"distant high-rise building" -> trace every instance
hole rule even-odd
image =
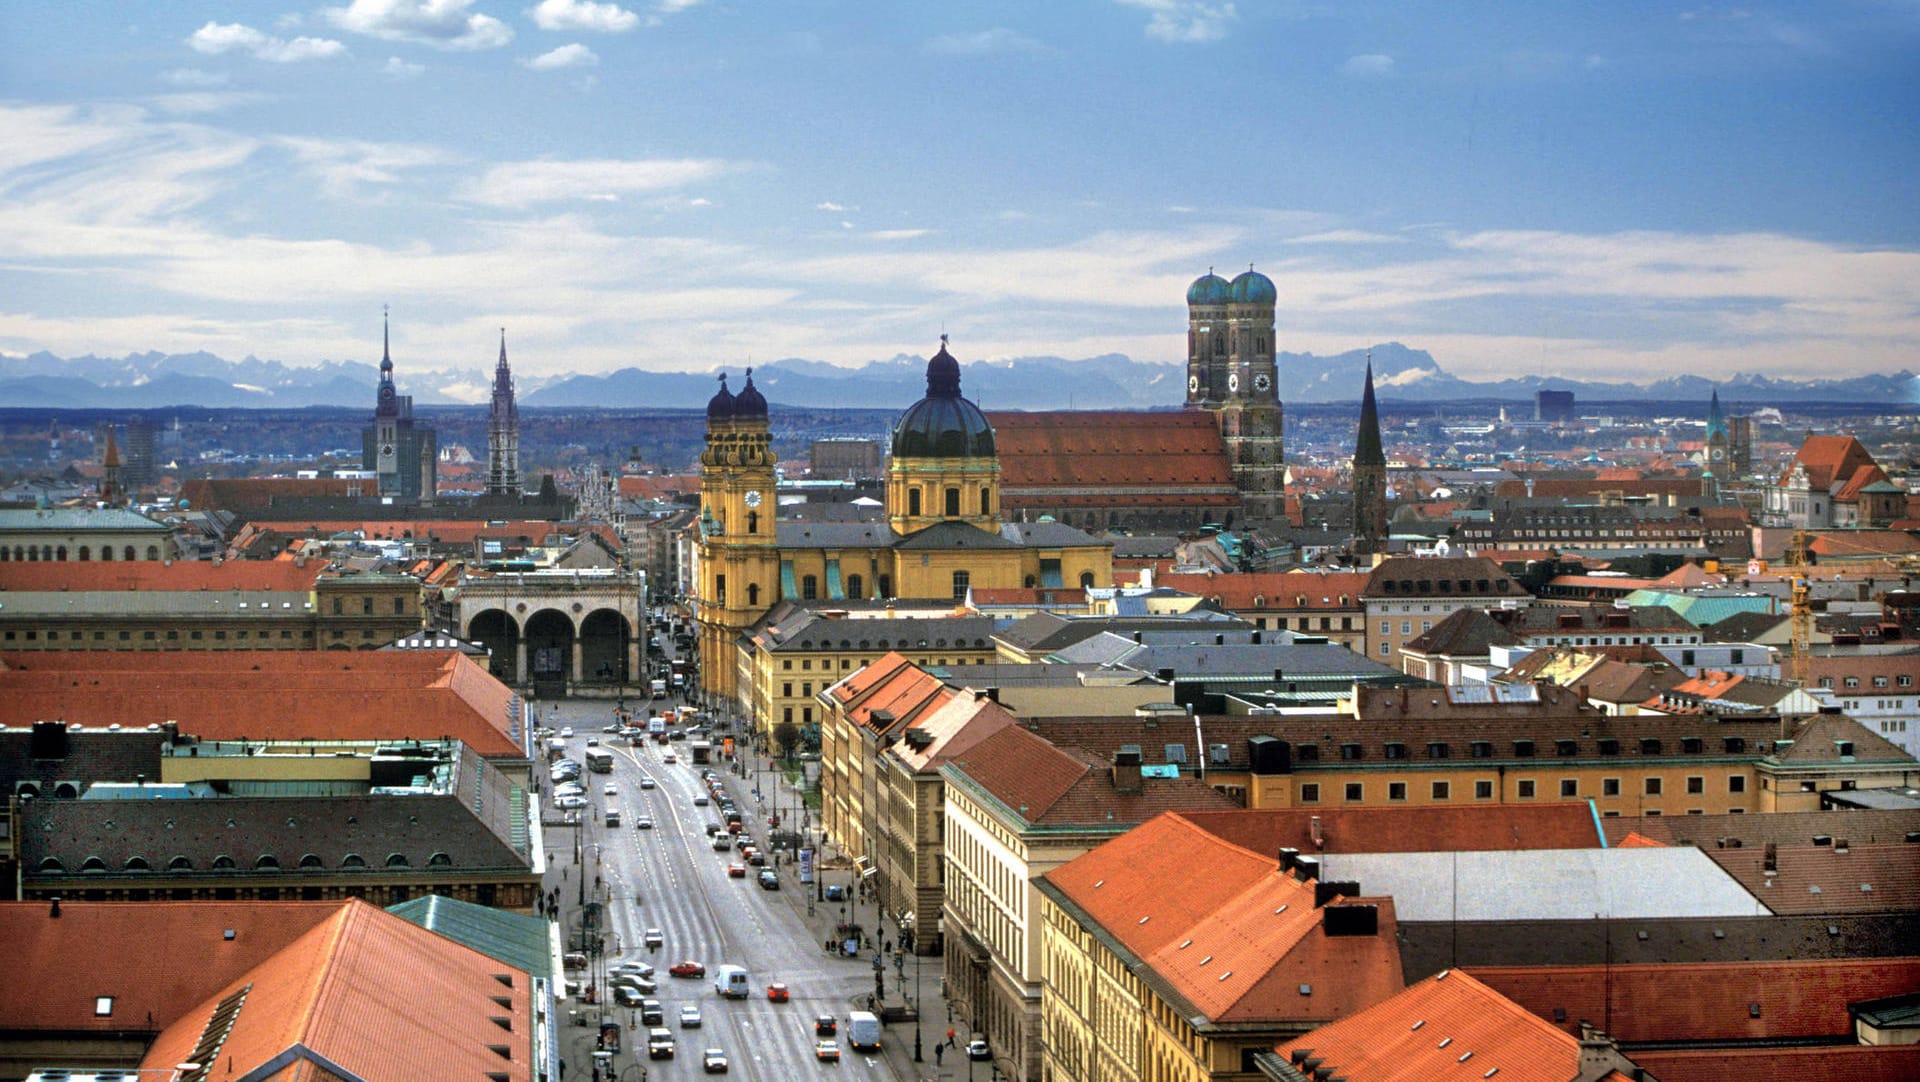
[[[403,501],[431,502],[437,492],[437,435],[431,427],[416,424],[412,411],[411,396],[398,396],[393,377],[394,368],[390,353],[390,329],[383,317],[383,354],[373,423],[363,430],[363,468],[375,472],[380,497]]]
[[[1283,408],[1279,398],[1275,344],[1276,289],[1269,278],[1250,269],[1229,282],[1210,272],[1188,288],[1189,324],[1186,408],[1207,410],[1215,416],[1226,445],[1232,474],[1248,518],[1257,523],[1274,523],[1284,518]]]
[[[488,428],[488,471],[485,484],[485,493],[490,496],[517,496],[521,491],[519,464],[519,440],[515,394],[505,346],[505,331],[502,327],[499,355],[494,378]]]
[[[809,451],[809,475],[815,479],[861,480],[879,477],[881,472],[881,455],[878,443],[870,439],[840,436],[817,439],[811,445]]]
[[[1571,423],[1575,418],[1575,395],[1573,391],[1550,390],[1539,390],[1535,396],[1535,420],[1540,422],[1561,423]]]
[[[102,458],[102,480],[100,488],[100,501],[109,506],[117,506],[124,502],[121,473],[122,465],[112,429],[109,425],[107,433],[105,449]]]
[[[126,423],[126,442],[121,471],[122,482],[130,492],[148,486],[156,481],[155,457],[156,429],[152,420],[137,415],[129,417]]]
[[[1352,526],[1354,551],[1365,554],[1381,551],[1388,537],[1386,494],[1387,465],[1380,434],[1376,400],[1369,353],[1352,468],[1353,519]]]

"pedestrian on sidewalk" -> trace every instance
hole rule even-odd
[[[941,1066],[945,1047],[944,1045],[936,1043],[935,1049],[936,1065],[937,1069]]]

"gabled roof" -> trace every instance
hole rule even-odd
[[[1777,847],[1772,874],[1767,871],[1767,857],[1764,848],[1716,849],[1706,850],[1713,860],[1777,913],[1858,913],[1912,911],[1920,908],[1920,845],[1905,843],[1871,845],[1851,843],[1845,847]]]
[[[959,694],[897,652],[890,652],[828,689],[828,695],[840,703],[842,712],[849,722],[857,727],[875,732],[889,731],[914,721]]]
[[[1370,598],[1445,597],[1451,598],[1472,597],[1526,598],[1528,592],[1495,562],[1485,557],[1409,557],[1390,557],[1372,568],[1364,594]]]
[[[1834,485],[1850,477],[1862,467],[1875,465],[1872,457],[1856,438],[1849,436],[1825,436],[1809,435],[1785,467],[1777,482],[1781,487],[1787,484],[1795,467],[1804,467],[1811,486],[1816,490],[1831,490]]]
[[[915,735],[905,736],[886,753],[896,757],[911,771],[921,773],[933,771],[952,758],[964,754],[984,739],[1005,728],[1019,724],[1013,715],[983,693],[962,692],[940,699],[932,710],[916,717],[908,727]]]
[[[166,1026],[195,1005],[334,914],[346,903],[229,901],[220,903],[160,901],[132,903],[81,901],[60,902],[58,918],[49,902],[0,902],[0,942],[7,944],[9,980],[0,981],[0,1016],[10,1030],[107,1031]],[[112,996],[111,1013],[103,1018],[95,1014],[95,996]]]
[[[1727,580],[1725,575],[1707,572],[1701,565],[1690,561],[1654,581],[1653,585],[1658,588],[1681,590],[1700,587],[1724,585]]]
[[[1530,805],[1440,806],[1362,809],[1277,809],[1178,812],[1173,814],[1217,838],[1260,854],[1276,854],[1281,847],[1294,848],[1309,856],[1324,852],[1416,852],[1503,849],[1569,849],[1602,844],[1591,810],[1583,803]]]
[[[168,1024],[150,1048],[141,1066],[162,1069],[194,1059],[196,1046],[216,1052],[221,1077],[246,1075],[278,1061],[324,1068],[330,1063],[359,1078],[532,1078],[532,986],[528,975],[467,947],[365,903],[350,900],[330,918]],[[216,1010],[238,998],[229,1030],[214,1050],[201,1045]],[[188,1074],[189,1082],[216,1076],[208,1070]]]
[[[998,804],[1027,827],[1075,828],[1118,834],[1164,811],[1236,807],[1225,795],[1196,778],[1146,778],[1137,791],[1119,791],[1105,766],[1075,754],[1015,725],[1001,729],[951,760],[941,771],[951,783],[965,784]]]
[[[12,593],[39,592],[158,591],[223,591],[308,593],[327,566],[323,561],[309,561],[303,568],[292,561],[264,560],[193,561],[143,561],[0,562],[0,590]]]
[[[1564,1018],[1561,1027],[1576,1035],[1582,1020],[1603,1026],[1612,1037],[1625,1042],[1741,1041],[1828,1038],[1852,1040],[1851,1003],[1920,990],[1920,957],[1897,958],[1524,967],[1472,967],[1475,978],[1544,1019]]]
[[[1466,608],[1450,613],[1432,628],[1405,644],[1402,651],[1428,656],[1481,657],[1489,655],[1493,646],[1510,646],[1519,644],[1523,641],[1502,623],[1480,608]]]
[[[991,533],[963,522],[953,521],[942,521],[905,535],[893,545],[896,551],[942,551],[1011,550],[1023,547],[1019,542],[1007,538],[998,533]]]
[[[486,757],[524,758],[520,701],[513,691],[459,651],[403,650],[399,651],[183,651],[162,653],[131,651],[0,653],[0,723],[13,728],[52,718],[91,727],[118,724],[126,729],[177,720],[181,733],[208,739],[292,740],[322,738],[350,741],[456,738]]]
[[[1783,751],[1777,747],[1771,758],[1784,764],[1867,762],[1914,762],[1913,758],[1904,749],[1871,730],[1857,720],[1841,714],[1822,713],[1808,717],[1792,734],[1792,744]]]
[[[1195,503],[1214,503],[1222,493],[1195,489],[1231,489],[1233,482],[1221,431],[1211,414],[1200,411],[1052,411],[1030,412],[990,411],[987,416],[994,429],[1003,486],[1010,499],[1029,489],[1135,488],[1144,485],[1169,488]]]
[[[1155,575],[1154,585],[1217,600],[1222,606],[1235,611],[1279,609],[1301,611],[1357,611],[1361,609],[1361,594],[1369,577],[1367,572],[1326,572],[1289,571],[1266,573],[1234,573],[1213,575],[1182,573]]]
[[[1216,1023],[1308,1022],[1338,1017],[1377,1003],[1399,990],[1402,982],[1389,903],[1379,906],[1383,919],[1372,936],[1329,936],[1324,931],[1313,885],[1281,871],[1276,860],[1241,848],[1203,830],[1179,814],[1161,815],[1047,874],[1044,880],[1088,922],[1122,948],[1123,959],[1139,965],[1177,995],[1174,1005]],[[1206,867],[1206,876],[1191,875],[1194,867]]]
[[[1580,1074],[1580,1043],[1464,972],[1444,971],[1369,1009],[1348,1016],[1280,1046],[1278,1052],[1297,1067],[1330,1069],[1330,1075],[1354,1082],[1429,1082],[1496,1077],[1504,1082],[1567,1082]]]

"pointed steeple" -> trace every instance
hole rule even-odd
[[[1385,459],[1380,435],[1370,351],[1368,355],[1365,379],[1354,458],[1355,465],[1376,465],[1384,467]]]
[[[1710,440],[1717,436],[1724,438],[1726,434],[1726,424],[1716,388],[1711,393],[1709,411],[1706,424],[1706,438]]]
[[[383,305],[383,358],[380,366],[384,379],[390,379],[393,367],[390,352],[390,310],[387,305]]]
[[[119,506],[123,499],[120,481],[121,462],[112,427],[107,429],[107,442],[102,459],[102,481],[100,491],[102,502],[110,506]]]

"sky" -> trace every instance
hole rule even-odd
[[[124,3],[0,4],[0,353],[208,352],[300,363],[378,359],[382,305],[391,305],[396,365],[489,371],[505,326],[516,373],[543,377],[627,368],[704,371],[796,356],[843,365],[933,350],[946,332],[961,360],[1116,354],[1173,364],[1184,357],[1184,287],[1199,274],[1256,268],[1276,282],[1278,348],[1331,354],[1391,339],[1431,351],[1447,371],[1472,380],[1555,373],[1641,381],[1684,372],[1811,378],[1920,368],[1920,0],[1740,4],[1140,0],[855,4],[816,0],[342,0]]]

